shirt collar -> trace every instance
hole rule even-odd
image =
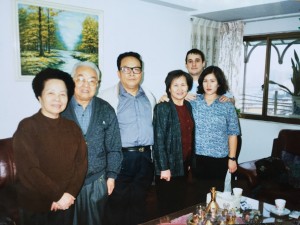
[[[197,94],[197,96],[200,100],[205,101],[204,96],[204,94]],[[217,97],[213,103],[212,104],[218,103],[216,104],[221,103],[219,100],[220,96],[218,97]]]
[[[71,103],[73,107],[74,108],[79,106],[82,107],[77,101],[74,96],[71,98]],[[94,97],[93,97],[88,104],[86,108],[91,107],[94,100]]]
[[[119,82],[119,95],[124,95],[128,94],[128,93],[123,86],[121,82]],[[136,96],[138,96],[144,94],[145,94],[145,93],[141,86],[139,84],[139,88]]]

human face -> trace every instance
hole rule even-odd
[[[186,67],[190,75],[192,76],[194,80],[198,80],[199,77],[205,65],[205,61],[202,61],[202,59],[200,55],[196,54],[190,54],[187,56],[187,60]]]
[[[216,76],[212,73],[209,74],[204,77],[203,84],[203,88],[206,95],[217,95],[217,91],[219,86]]]
[[[169,90],[171,97],[173,101],[176,105],[183,105],[184,99],[186,96],[188,92],[188,87],[186,78],[184,76],[180,76],[180,77],[173,79],[170,86]]]
[[[75,85],[74,96],[78,103],[84,106],[86,106],[96,93],[99,81],[95,70],[87,66],[81,66],[76,69],[75,73],[74,78]]]
[[[132,69],[130,72],[131,73],[126,73],[121,70],[117,72],[120,79],[120,81],[126,91],[134,95],[135,95],[139,87],[140,83],[142,79],[142,73],[144,72],[138,73],[133,73]],[[134,57],[130,56],[123,58],[121,61],[120,67],[131,67],[129,68],[137,67],[141,67],[139,60]]]
[[[65,84],[62,80],[56,79],[50,79],[46,81],[45,80],[44,88],[41,94],[42,95],[37,97],[41,105],[41,111],[44,116],[55,119],[59,117],[59,113],[60,113],[65,110],[68,100],[67,89]]]

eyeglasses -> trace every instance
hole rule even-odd
[[[80,76],[76,78],[75,81],[75,82],[77,86],[82,86],[86,81],[90,87],[93,87],[98,86],[96,85],[100,83],[100,81],[99,81],[94,78],[85,79],[84,77]]]
[[[123,73],[128,74],[132,73],[131,72],[132,70],[133,74],[140,74],[142,72],[142,68],[140,67],[128,67],[124,66],[126,67],[121,67],[121,69],[120,69]]]

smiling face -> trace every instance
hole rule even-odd
[[[66,107],[68,100],[67,89],[64,82],[62,80],[56,79],[50,79],[46,81],[45,80],[44,88],[41,94],[42,95],[38,97],[38,99],[41,105],[41,111],[44,116],[55,119],[59,117],[59,113],[61,113]]]
[[[183,105],[184,99],[186,96],[188,92],[188,86],[186,78],[184,76],[180,76],[180,77],[173,79],[172,81],[169,89],[170,95],[173,101],[176,105]]]
[[[187,56],[187,60],[186,67],[189,73],[193,78],[193,80],[198,80],[199,77],[201,73],[202,72],[205,65],[205,61],[202,60],[201,55],[197,54],[190,54]]]
[[[117,72],[120,79],[120,81],[125,90],[130,93],[134,95],[135,95],[138,90],[140,83],[142,79],[142,74],[143,72],[138,73],[134,73],[134,72],[131,68],[130,73],[124,73],[126,72],[121,70]],[[123,58],[120,65],[120,68],[125,67],[127,67],[132,68],[137,67],[141,68],[142,66],[140,63],[140,61],[134,57],[130,56]]]
[[[217,91],[219,86],[216,76],[212,73],[211,73],[209,74],[208,74],[204,77],[203,82],[203,88],[206,95],[217,95]]]
[[[94,96],[96,92],[98,85],[98,78],[97,74],[95,70],[87,66],[81,66],[76,69],[75,73],[74,78],[75,85],[74,96],[78,103],[82,105],[82,106],[86,106]]]

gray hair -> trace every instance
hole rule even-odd
[[[74,77],[77,69],[78,68],[82,66],[84,66],[88,67],[92,69],[96,72],[98,79],[100,80],[102,75],[101,72],[97,66],[97,65],[92,62],[88,61],[81,61],[77,63],[73,66],[73,68],[71,74],[72,77]]]

